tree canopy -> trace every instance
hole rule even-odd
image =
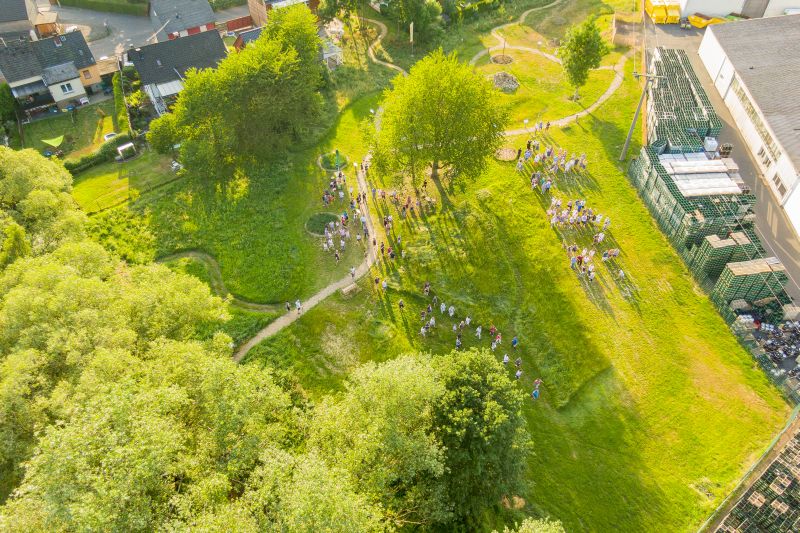
[[[180,94],[171,112],[152,122],[149,138],[157,150],[167,153],[174,144],[181,144],[180,161],[194,173],[202,175],[228,175],[239,158],[267,157],[284,150],[315,122],[321,111],[322,65],[318,59],[320,41],[317,35],[316,18],[303,3],[274,12],[261,35],[252,45],[223,59],[216,68],[187,72],[184,89]]]
[[[0,147],[0,267],[28,253],[40,254],[53,250],[62,243],[82,238],[85,219],[71,195],[72,178],[62,165],[49,160],[32,150],[15,151],[5,147]]]
[[[575,98],[578,98],[578,89],[586,84],[590,70],[599,67],[603,57],[608,53],[609,49],[602,37],[594,19],[590,18],[579,25],[573,26],[568,30],[564,40],[558,50],[558,55],[561,59],[565,73],[569,82],[575,89]]]
[[[454,352],[440,357],[418,354],[355,369],[342,393],[321,398],[316,406],[288,387],[292,377],[255,364],[239,365],[231,359],[232,341],[216,327],[229,318],[228,306],[198,279],[157,264],[130,265],[82,235],[84,220],[64,198],[71,179],[62,167],[30,151],[14,155],[0,148],[0,191],[6,224],[5,264],[0,265],[0,499],[0,529],[7,531],[108,531],[205,530],[278,531],[377,532],[417,526],[429,529],[475,528],[473,518],[484,508],[498,508],[502,497],[516,494],[528,441],[520,411],[522,397],[494,357],[486,351]],[[65,217],[76,229],[68,238],[48,240],[47,232]],[[38,195],[60,201],[32,201]],[[30,209],[37,202],[54,208]]]
[[[459,176],[475,177],[485,169],[487,157],[496,151],[503,139],[503,132],[508,119],[508,112],[501,104],[495,88],[471,67],[458,61],[455,54],[446,55],[442,50],[437,50],[414,65],[407,76],[399,76],[394,79],[392,88],[385,92],[383,114],[376,121],[374,148],[376,170],[383,173],[408,172],[415,182],[419,182],[426,167],[432,167],[432,176],[437,177],[439,169],[444,169],[450,177]]]

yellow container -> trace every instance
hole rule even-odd
[[[667,5],[667,23],[672,24],[676,24],[680,22],[680,8],[679,4],[675,3],[671,3]]]
[[[667,20],[667,14],[666,5],[658,4],[653,6],[653,11],[651,17],[654,23],[659,24],[665,24]]]
[[[702,17],[695,14],[689,16],[688,19],[691,25],[697,28],[701,29],[706,27],[710,23],[710,19]]]

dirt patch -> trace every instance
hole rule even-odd
[[[499,149],[495,153],[495,158],[498,160],[508,162],[516,160],[517,150],[513,148],[509,147],[504,147]]]
[[[491,57],[491,62],[497,64],[509,64],[513,62],[513,57],[503,54],[499,54]]]

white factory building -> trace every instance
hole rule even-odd
[[[728,108],[763,176],[794,227],[795,231],[800,235],[800,15],[783,16],[739,21],[709,26],[699,48],[699,55],[717,90]]]
[[[713,17],[723,17],[732,13],[736,13],[750,18],[769,17],[791,13],[795,9],[800,9],[800,0],[679,0],[681,16],[686,17],[695,13],[700,13]]]

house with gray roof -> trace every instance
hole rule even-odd
[[[699,48],[698,53],[716,88],[728,108],[757,165],[759,171],[796,231],[800,235],[800,89],[800,15],[786,15],[725,23],[708,27]]]
[[[149,14],[155,33],[157,42],[161,42],[199,33],[206,31],[216,31],[216,18],[210,5],[207,0],[150,0]]]
[[[37,16],[36,0],[0,0],[0,36],[5,40],[18,40],[20,37],[30,39],[34,27],[34,23]]]
[[[0,44],[0,68],[10,87],[23,109],[31,111],[48,108],[55,104],[60,108],[64,108],[82,100],[99,88],[101,80],[96,62],[81,32],[76,31],[36,41],[19,41],[11,43]]]
[[[132,49],[127,52],[127,60],[132,62],[140,77],[142,88],[153,104],[159,115],[166,111],[170,101],[184,88],[183,82],[187,71],[191,69],[199,69],[214,68],[227,54],[226,47],[218,32],[210,31]]]

